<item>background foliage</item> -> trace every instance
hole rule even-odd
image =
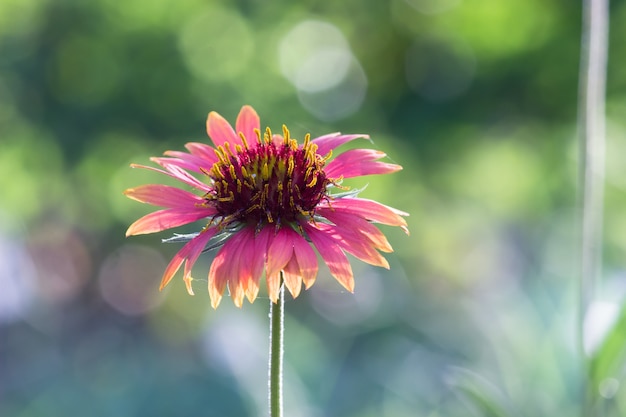
[[[159,236],[124,238],[125,227],[150,208],[125,199],[121,192],[128,187],[162,180],[156,175],[127,168],[167,149],[181,149],[186,141],[205,141],[204,120],[212,109],[233,121],[241,105],[250,103],[273,130],[286,123],[296,138],[336,131],[371,134],[375,146],[405,168],[399,173],[349,185],[370,185],[362,194],[410,212],[411,237],[386,228],[393,247],[390,272],[355,263],[356,293],[348,294],[323,271],[314,287],[286,305],[286,415],[297,417],[338,416],[526,416],[574,415],[579,408],[581,380],[577,346],[576,112],[581,12],[578,4],[559,0],[455,0],[279,1],[1,0],[0,19],[0,416],[256,416],[266,408],[267,296],[239,311],[226,298],[217,311],[211,310],[202,279],[213,255],[207,255],[195,266],[196,297],[187,296],[181,280],[158,293],[159,278],[176,246],[159,244]],[[619,314],[626,278],[626,169],[622,159],[626,146],[626,51],[619,42],[626,36],[626,3],[614,0],[611,11],[611,42],[608,87],[608,147],[604,276],[585,344],[599,365],[592,385],[607,416],[626,410],[623,380],[624,317],[603,344],[602,336]]]

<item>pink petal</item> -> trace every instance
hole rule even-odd
[[[233,300],[238,307],[242,307],[243,293],[239,287],[239,264],[240,260],[239,251],[242,241],[243,234],[237,232],[229,239],[226,242],[217,253],[209,271],[209,296],[212,308],[217,308],[222,298],[227,282],[232,293]]]
[[[227,142],[233,145],[242,143],[240,139],[236,134],[231,125],[220,115],[216,112],[210,112],[206,121],[207,132],[216,147],[224,145]]]
[[[164,160],[173,165],[179,166],[181,168],[193,171],[199,173],[204,173],[210,170],[213,165],[216,161],[210,161],[204,158],[184,152],[176,151],[167,151],[163,154],[172,158],[158,158]]]
[[[325,232],[314,227],[308,224],[304,224],[305,231],[326,263],[331,273],[344,288],[353,293],[354,285],[354,280],[352,270],[349,261],[344,253],[331,237],[327,236]]]
[[[300,274],[307,290],[315,281],[318,271],[318,264],[315,252],[307,241],[299,235],[293,239],[293,244],[294,254],[300,269]]]
[[[182,169],[178,167],[168,163],[167,163],[161,159],[156,161],[154,161],[165,168],[166,168],[167,172],[157,168],[136,164],[131,164],[131,168],[139,168],[146,169],[158,172],[169,176],[187,184],[193,187],[201,190],[207,192],[213,189],[208,185],[203,183]]]
[[[324,170],[327,176],[331,178],[337,178],[341,177],[346,178],[369,175],[393,173],[402,169],[399,165],[375,161],[386,156],[386,154],[377,150],[365,149],[353,149],[340,154],[331,161]]]
[[[377,227],[360,216],[338,211],[328,208],[318,208],[316,214],[326,218],[335,224],[339,228],[358,232],[363,238],[368,240],[375,248],[384,252],[392,252],[393,250],[385,236]]]
[[[401,216],[407,216],[409,214],[372,200],[357,198],[339,198],[328,202],[321,203],[320,207],[330,207],[331,210],[360,216],[365,219],[383,224],[402,227],[404,231],[408,234],[407,223]]]
[[[240,231],[231,237],[228,243],[230,244],[228,266],[226,269],[226,273],[231,297],[235,305],[241,309],[245,292],[244,285],[248,283],[245,282],[241,273],[242,265],[247,261],[241,255],[243,247],[246,242],[246,234]]]
[[[206,228],[199,235],[186,244],[187,246],[192,242],[197,241],[189,249],[186,262],[185,263],[183,279],[187,290],[190,295],[194,295],[191,283],[192,280],[191,273],[193,266],[202,252],[209,240],[214,236],[217,231],[217,228]]]
[[[205,208],[187,209],[167,209],[154,212],[142,217],[129,226],[125,236],[153,233],[190,223],[204,218],[213,216],[215,213],[213,210]]]
[[[176,166],[183,169],[192,171],[200,173],[199,166],[195,163],[190,162],[182,159],[177,158],[157,157],[152,157],[151,160],[162,166],[166,164]]]
[[[208,289],[212,306],[215,310],[220,302],[227,283],[230,278],[229,274],[230,272],[234,246],[236,246],[238,242],[231,237],[220,249],[216,255],[210,267],[208,278]]]
[[[331,225],[321,224],[320,223],[319,228],[324,231],[345,251],[353,255],[364,262],[389,269],[389,265],[385,258],[371,246],[371,244],[358,233],[358,231],[343,229]]]
[[[273,231],[273,227],[264,227],[258,234],[254,235],[254,229],[250,227],[252,239],[248,239],[242,250],[241,256],[249,261],[243,263],[242,272],[243,276],[248,278],[246,289],[246,296],[251,304],[255,299],[259,290],[259,283],[263,270],[265,264],[269,238]]]
[[[347,135],[341,135],[339,132],[328,134],[314,139],[310,142],[318,145],[317,154],[324,156],[329,152],[339,146],[346,143],[358,138],[362,138],[369,139],[368,135],[361,134]]]
[[[198,256],[208,241],[215,233],[215,229],[206,229],[184,245],[174,256],[166,268],[163,275],[160,286],[160,291],[169,283],[180,267],[185,259],[188,258],[185,267],[185,276],[191,275],[190,274],[191,269],[196,261]]]
[[[266,271],[266,278],[269,296],[272,301],[276,302],[278,298],[280,286],[280,272],[291,259],[293,252],[293,237],[294,231],[287,227],[282,227],[275,236],[270,236],[270,240],[267,254]]]
[[[236,134],[242,133],[246,139],[247,143],[251,145],[256,142],[256,136],[255,129],[260,130],[260,119],[258,115],[254,109],[250,105],[246,105],[242,107],[242,108],[237,118],[236,123]]]
[[[237,277],[236,282],[234,279],[229,281],[229,287],[231,291],[231,295],[237,306],[241,307],[244,294],[248,292],[248,287],[253,280],[250,265],[250,257],[254,255],[254,229],[251,227],[246,227],[237,233],[236,237],[240,240],[236,250],[233,248],[233,256],[237,258],[236,265],[232,265],[231,270],[231,276]],[[260,272],[258,278],[260,278]],[[251,285],[254,287],[254,283]]]
[[[217,162],[218,159],[215,153],[215,148],[214,148],[202,143],[192,142],[185,144],[185,146],[190,152],[193,155],[210,162],[213,163]]]
[[[283,276],[285,285],[295,300],[301,291],[302,283],[302,277],[300,273],[300,268],[297,261],[295,256],[292,256],[288,263],[285,266],[283,270]]]
[[[200,204],[204,202],[203,198],[187,191],[178,188],[165,185],[155,184],[150,184],[128,189],[123,192],[126,196],[137,201],[163,207],[174,208],[196,208],[196,204]]]

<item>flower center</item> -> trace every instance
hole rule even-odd
[[[310,135],[306,135],[304,144],[300,147],[295,139],[290,138],[288,129],[283,125],[283,137],[273,135],[268,127],[262,139],[257,129],[256,146],[249,146],[245,138],[241,133],[242,145],[236,145],[234,152],[228,142],[216,149],[218,160],[207,173],[213,182],[213,190],[205,195],[206,202],[216,207],[224,222],[240,221],[257,224],[268,223],[294,222],[299,217],[305,216],[312,217],[316,206],[326,195],[326,187],[333,182],[326,177],[323,168],[330,155],[323,157],[317,154],[317,145],[310,143]]]

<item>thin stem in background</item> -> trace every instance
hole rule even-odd
[[[581,238],[580,305],[579,330],[581,353],[584,363],[585,378],[590,375],[589,364],[584,351],[584,318],[590,303],[594,300],[595,291],[601,272],[603,207],[604,199],[605,143],[605,105],[606,73],[608,49],[608,0],[583,0],[583,23],[581,53],[579,109],[579,123],[581,166],[580,179],[581,201]],[[585,395],[586,403],[582,411],[586,414],[589,410],[589,397]],[[584,392],[589,393],[587,386]]]
[[[284,315],[284,286],[282,283],[279,292],[279,297],[276,303],[270,302],[270,341],[269,364],[269,399],[270,417],[282,417],[283,413],[283,391],[282,389],[283,375]],[[282,282],[282,271],[281,273],[281,284]]]

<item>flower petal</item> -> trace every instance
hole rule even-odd
[[[193,280],[191,273],[193,266],[202,252],[209,240],[214,236],[218,229],[216,228],[206,228],[201,231],[199,235],[186,244],[188,245],[195,240],[197,242],[191,247],[190,247],[187,255],[187,259],[185,263],[183,279],[187,290],[190,295],[194,295],[191,283]]]
[[[265,227],[260,232],[255,234],[253,228],[250,228],[252,237],[242,249],[241,256],[249,261],[242,263],[242,274],[245,280],[247,277],[246,296],[251,303],[255,300],[259,290],[259,282],[263,273],[263,269],[265,264],[269,238],[274,228]]]
[[[204,158],[184,152],[176,151],[167,151],[163,154],[171,158],[154,158],[156,159],[160,159],[173,165],[199,173],[204,173],[210,170],[215,161],[210,161]]]
[[[137,201],[163,207],[174,208],[196,208],[195,205],[205,202],[203,198],[187,191],[182,189],[170,186],[158,184],[150,184],[124,190],[124,194],[128,197]]]
[[[338,211],[328,208],[318,208],[316,211],[317,214],[331,221],[339,228],[346,230],[357,231],[363,238],[368,240],[376,249],[387,253],[394,252],[392,248],[384,234],[374,225],[362,217],[356,215]]]
[[[293,254],[293,237],[294,231],[288,227],[282,227],[274,236],[270,236],[267,255],[266,270],[266,278],[269,298],[275,303],[278,298],[280,286],[280,272],[290,260]]]
[[[354,280],[352,270],[349,262],[345,254],[336,242],[323,231],[308,224],[303,224],[304,228],[308,236],[326,263],[331,273],[343,287],[352,293],[354,289]]]
[[[131,168],[141,168],[150,170],[158,172],[167,175],[171,177],[187,184],[193,187],[201,190],[208,193],[212,188],[208,185],[203,183],[182,169],[176,166],[166,162],[162,159],[155,161],[165,168],[166,168],[166,171],[153,167],[137,164],[131,164]]]
[[[337,156],[326,166],[324,170],[327,176],[333,178],[337,178],[341,177],[346,178],[369,175],[393,173],[403,168],[399,165],[376,161],[386,156],[385,152],[369,149],[353,149],[342,153]]]
[[[256,136],[255,129],[260,130],[260,119],[258,115],[254,109],[250,105],[245,105],[241,109],[236,121],[236,134],[242,133],[246,139],[248,144],[256,143]]]
[[[367,220],[393,226],[399,226],[408,234],[407,222],[401,217],[409,214],[372,200],[351,197],[349,198],[340,198],[326,202],[320,203],[320,207],[328,207],[332,210],[336,211],[360,216]]]
[[[187,224],[204,218],[213,216],[216,213],[212,210],[207,208],[183,209],[174,208],[172,209],[167,209],[154,212],[142,217],[129,226],[126,232],[126,236],[145,234],[157,232]]]
[[[241,267],[245,260],[241,256],[242,247],[245,245],[246,234],[239,231],[230,239],[231,249],[230,247],[229,255],[228,268],[226,268],[228,280],[228,286],[232,300],[237,307],[241,308],[243,304],[244,294],[245,294],[244,287],[246,281],[244,281],[241,271]]]
[[[300,269],[300,274],[307,290],[315,281],[318,271],[318,266],[317,257],[314,250],[304,238],[298,234],[297,238],[293,239],[294,256],[296,257],[298,265]]]
[[[215,310],[220,302],[227,283],[230,277],[229,274],[231,265],[230,264],[233,253],[233,246],[237,244],[237,241],[231,238],[221,247],[211,264],[208,276],[208,289],[212,306]]]
[[[342,135],[338,132],[318,137],[310,141],[318,146],[317,151],[318,154],[324,156],[328,154],[332,150],[341,145],[351,141],[358,138],[362,138],[369,139],[369,135],[361,134],[346,135]]]
[[[374,265],[389,269],[389,265],[387,261],[358,231],[347,229],[342,229],[333,225],[319,224],[320,229],[326,231],[327,235],[332,237],[335,242],[345,251],[353,255],[362,261]]]
[[[185,276],[189,275],[193,265],[202,251],[208,241],[215,233],[215,229],[206,229],[184,245],[175,255],[167,266],[163,275],[159,289],[161,290],[169,283],[180,267],[187,258],[187,262],[185,266]]]
[[[242,255],[246,249],[251,235],[247,229],[242,229],[229,238],[222,248],[218,252],[210,268],[209,275],[209,293],[213,309],[218,307],[227,283],[228,285],[232,299],[237,307],[241,307],[248,282],[244,282],[246,275],[242,274],[243,268],[247,261]]]
[[[236,134],[231,125],[218,113],[213,111],[209,113],[206,124],[207,129],[207,133],[213,142],[217,147],[223,145],[227,142],[233,145],[242,143],[240,139]]]
[[[285,285],[295,300],[301,291],[302,285],[302,277],[300,273],[300,268],[296,258],[294,254],[283,269],[283,276]]]
[[[212,147],[203,143],[193,142],[185,144],[185,148],[187,148],[193,156],[199,157],[211,163],[215,163],[218,159],[215,153],[215,148]]]

